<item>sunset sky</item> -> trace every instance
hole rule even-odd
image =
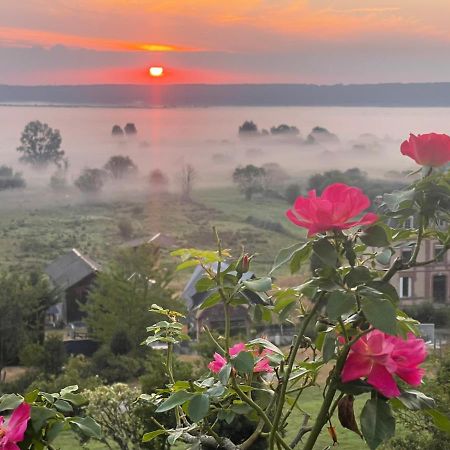
[[[0,84],[192,83],[313,83],[322,84],[345,83],[436,81],[450,81],[450,0],[222,0],[0,0]],[[148,67],[157,65],[165,67],[165,75],[156,79],[149,78]]]

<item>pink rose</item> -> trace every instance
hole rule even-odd
[[[426,359],[426,350],[424,341],[415,337],[412,333],[408,334],[407,340],[386,334],[378,330],[374,330],[362,337],[352,345],[341,375],[341,379],[344,383],[364,377],[377,390],[386,397],[395,397],[401,395],[393,375],[396,375],[412,386],[418,386],[422,380],[424,370],[418,367]]]
[[[335,183],[327,187],[323,192],[321,196],[317,197],[315,190],[310,191],[307,197],[298,197],[294,204],[293,208],[286,212],[287,217],[290,221],[299,226],[308,229],[308,238],[317,233],[322,233],[327,231],[347,229],[359,225],[370,225],[378,220],[378,216],[373,213],[368,213],[358,220],[349,220],[356,217],[364,210],[370,206],[370,202],[367,196],[359,188],[353,187],[340,183]]]
[[[401,145],[401,153],[413,159],[418,165],[437,167],[444,165],[450,161],[450,136],[445,134],[429,133],[415,136],[414,134],[410,134],[409,140],[405,140]]]
[[[22,403],[14,410],[5,427],[4,421],[4,417],[0,415],[0,450],[20,450],[19,446],[15,445],[19,442],[23,441],[28,422],[30,418],[30,412],[31,408],[29,404],[25,403]]]

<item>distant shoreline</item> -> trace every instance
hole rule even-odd
[[[22,86],[0,85],[0,106],[114,108],[160,109],[177,108],[241,107],[381,107],[391,108],[450,107],[450,81],[441,83],[404,83],[333,85],[291,84],[240,84],[218,85],[195,84],[187,85],[122,85]]]

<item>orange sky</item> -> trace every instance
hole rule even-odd
[[[450,77],[450,64],[444,56],[450,54],[450,32],[447,25],[450,9],[450,0],[363,0],[229,0],[225,2],[211,0],[58,0],[0,0],[0,83],[46,84],[109,83],[169,83],[306,82],[329,83],[404,81],[447,81]],[[167,75],[157,81],[146,76],[149,65],[165,65]]]

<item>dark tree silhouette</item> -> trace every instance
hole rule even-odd
[[[240,190],[245,196],[246,200],[251,200],[254,193],[260,192],[264,190],[264,180],[266,172],[263,168],[257,167],[253,165],[248,165],[244,167],[240,167],[236,168],[233,174],[233,181],[238,185]]]
[[[105,165],[104,169],[113,177],[111,178],[120,179],[135,173],[137,172],[137,168],[133,161],[127,156],[117,155],[111,157]]]
[[[110,133],[114,136],[121,136],[125,133],[124,132],[120,126],[116,124],[112,128],[112,132]]]
[[[135,124],[133,123],[127,123],[124,128],[125,134],[130,135],[137,134],[137,130]]]
[[[255,136],[259,134],[257,125],[252,121],[245,121],[239,128],[239,135],[247,137],[248,136]]]
[[[270,130],[271,134],[276,135],[294,135],[294,136],[299,134],[299,130],[297,127],[284,124],[280,124],[280,125],[272,127],[271,128]]]
[[[18,153],[22,153],[20,160],[33,166],[38,168],[42,168],[46,167],[50,164],[55,164],[59,167],[63,159],[64,151],[60,150],[62,139],[59,130],[53,129],[46,124],[36,121],[32,121],[26,125],[20,139],[21,144],[17,149]]]
[[[22,176],[20,172],[14,172],[12,168],[4,165],[0,167],[0,191],[3,190],[21,188],[25,187],[26,185],[25,181]]]
[[[105,172],[100,169],[84,169],[80,176],[76,179],[74,183],[78,188],[81,192],[94,194],[99,192],[102,188],[104,184]]]

